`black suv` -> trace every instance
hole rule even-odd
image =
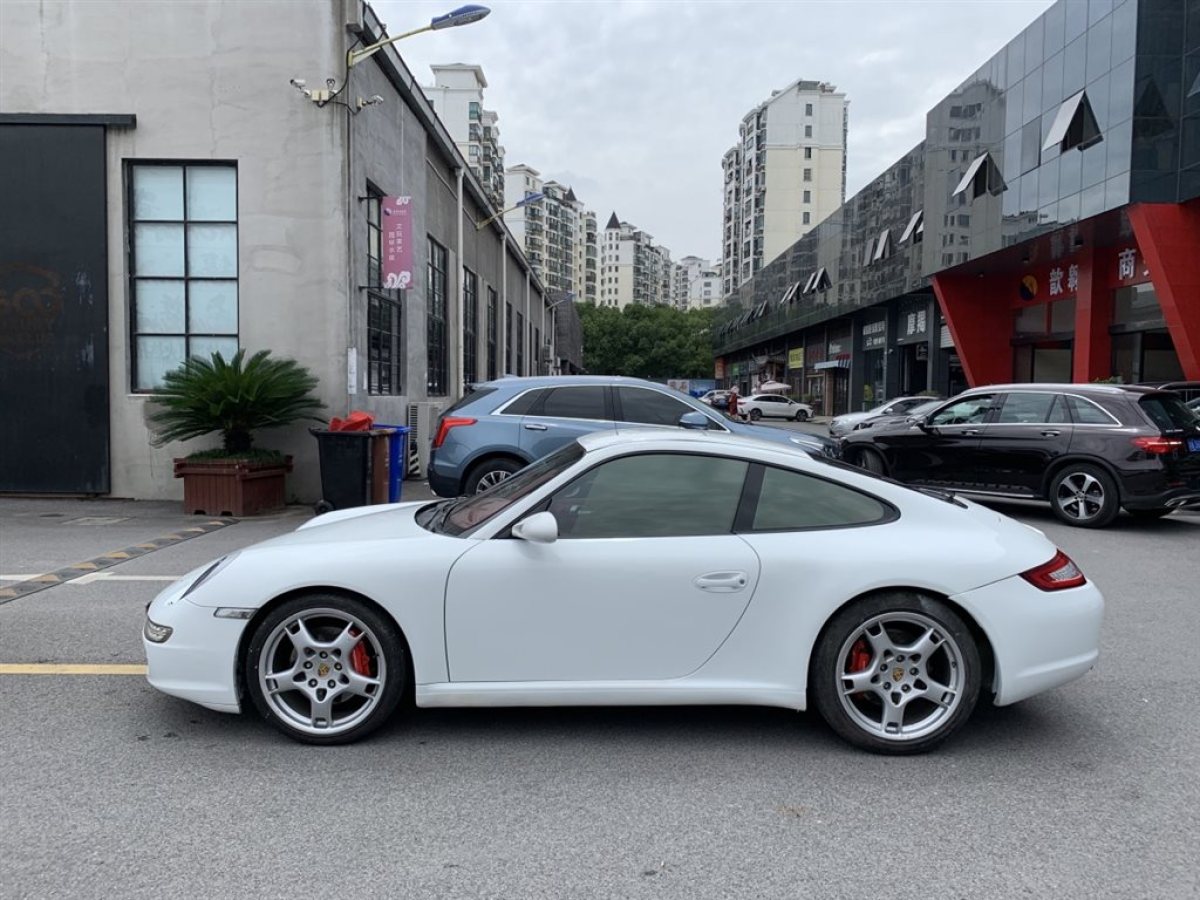
[[[1200,506],[1200,418],[1177,393],[1140,386],[1085,384],[1013,384],[976,388],[956,396],[925,416],[880,423],[870,429],[851,432],[842,443],[843,457],[849,462],[903,482],[970,493],[1049,501],[1056,515],[1067,524],[1101,528],[1111,523],[1122,507],[1138,518],[1157,518],[1185,506]]]

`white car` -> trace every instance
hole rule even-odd
[[[812,417],[813,409],[810,405],[797,402],[783,395],[758,393],[738,400],[738,412],[755,421],[764,418],[782,418],[797,421],[806,421]]]
[[[344,743],[363,736],[386,721],[409,690],[418,707],[743,704],[818,710],[836,732],[857,746],[903,754],[931,748],[965,723],[981,696],[1006,705],[1082,676],[1097,660],[1103,598],[1071,561],[1039,532],[989,509],[936,492],[923,492],[765,442],[705,432],[648,429],[639,433],[585,435],[484,493],[453,500],[348,509],[313,518],[292,533],[244,549],[194,571],[161,593],[148,608],[143,634],[150,683],[161,691],[225,712],[254,708],[284,733],[309,743]]]

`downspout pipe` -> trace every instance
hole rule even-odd
[[[464,292],[464,180],[464,169],[459,166],[456,171],[457,231],[457,258],[455,292],[455,310],[454,321],[456,330],[455,353],[455,373],[453,382],[454,396],[459,397],[465,395],[466,387],[464,380],[465,351]]]

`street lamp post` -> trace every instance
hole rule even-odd
[[[536,202],[544,198],[544,193],[530,193],[511,207],[500,211],[483,220],[476,222],[476,227],[477,231],[481,230],[489,224],[509,212],[525,206],[531,203]]]
[[[428,25],[401,34],[394,37],[384,39],[360,49],[349,51],[347,55],[347,67],[351,68],[371,56],[383,47],[420,33],[439,30],[471,24],[485,18],[491,12],[488,7],[473,4],[469,4],[432,19]]]

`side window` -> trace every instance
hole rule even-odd
[[[542,406],[535,414],[550,417],[606,420],[604,387],[565,387],[553,388],[548,391]]]
[[[531,410],[537,406],[547,391],[543,390],[531,390],[523,394],[508,404],[503,411],[503,415],[521,416],[529,414]]]
[[[1059,396],[1051,393],[1031,392],[1014,392],[1005,396],[1003,405],[996,420],[998,424],[1033,424],[1064,423],[1069,421]]]
[[[906,412],[929,401],[927,398],[913,398],[898,402],[889,409],[895,414],[900,414]]]
[[[812,476],[783,469],[766,467],[752,526],[754,531],[768,531],[859,526],[891,520],[894,516],[892,508],[873,497],[850,488]]]
[[[931,419],[929,424],[935,427],[940,426],[964,424],[978,424],[983,422],[986,418],[994,400],[993,395],[975,395],[955,402],[939,410]]]
[[[641,538],[730,534],[749,464],[744,461],[690,454],[647,454],[621,458],[596,466],[555,494],[548,507],[559,522],[559,538]]]
[[[1111,425],[1115,424],[1114,418],[1090,401],[1074,396],[1067,396],[1066,400],[1069,407],[1074,421],[1081,424],[1096,424]]]
[[[672,426],[677,426],[682,415],[694,411],[691,407],[673,398],[655,391],[640,388],[620,387],[617,390],[621,410],[620,417],[622,421],[644,424]]]

